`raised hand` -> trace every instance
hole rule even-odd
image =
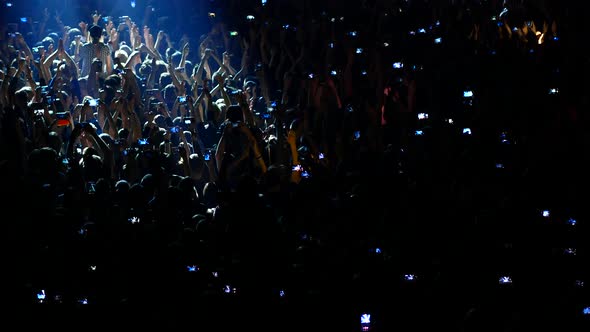
[[[95,25],[98,25],[98,23],[101,18],[101,14],[99,14],[96,10],[95,12],[92,16],[93,22]]]
[[[58,25],[62,25],[61,17],[58,11],[56,9],[55,14],[55,16],[54,17],[56,21],[56,22]]]
[[[223,53],[223,57],[222,61],[223,65],[229,68],[229,66],[231,62],[230,56],[228,52],[227,51]]]
[[[54,51],[54,44],[52,43],[50,44],[49,44],[47,52],[50,54],[52,54]]]
[[[224,81],[223,75],[220,73],[215,73],[213,76],[213,78],[218,84],[223,85]]]
[[[26,58],[22,57],[20,57],[18,63],[18,70],[21,71],[21,72],[25,70],[26,64]]]
[[[59,39],[58,44],[58,52],[61,56],[65,55],[65,52],[64,43],[63,39]]]
[[[148,46],[149,49],[154,49],[155,47],[154,48],[155,43],[154,38],[152,34],[149,34],[146,40],[145,41]]]
[[[143,36],[144,40],[148,41],[148,37],[150,34],[150,29],[147,25],[143,27]]]
[[[114,27],[114,22],[111,20],[109,20],[107,25],[106,26],[105,32],[106,31],[111,31]]]
[[[43,21],[46,22],[47,22],[50,16],[48,8],[44,8],[43,13]]]
[[[115,45],[118,40],[118,31],[114,28],[113,27],[110,31],[110,41]]]

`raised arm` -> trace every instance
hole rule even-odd
[[[179,81],[177,77],[170,58],[169,57],[167,65],[166,66],[167,71],[169,74],[172,80],[172,82],[176,89],[179,96],[184,95],[185,95],[185,89],[183,84]]]
[[[182,50],[182,54],[180,63],[178,67],[183,68],[185,67],[186,61],[190,51],[190,48],[188,43],[185,43]]]

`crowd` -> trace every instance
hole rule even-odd
[[[461,331],[588,330],[590,306],[587,288],[587,217],[583,196],[588,185],[587,83],[584,76],[590,67],[587,54],[572,52],[579,41],[579,12],[556,1],[361,1],[350,7],[330,1],[267,1],[198,2],[176,10],[149,1],[142,16],[98,9],[65,23],[58,8],[46,8],[27,18],[6,10],[15,22],[0,26],[0,169],[7,278],[11,307],[27,318],[23,326],[157,328],[268,329],[389,331],[406,325],[420,331],[431,325]]]

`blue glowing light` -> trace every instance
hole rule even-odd
[[[371,322],[371,315],[369,314],[362,314],[361,317],[361,324],[370,324]]]

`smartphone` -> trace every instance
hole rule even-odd
[[[159,90],[157,89],[148,89],[147,88],[146,93],[148,96],[152,96],[156,94]]]
[[[261,0],[261,5],[264,6],[266,5],[267,1],[268,0]]]
[[[473,91],[469,90],[465,90],[463,93],[463,97],[466,98],[472,98],[473,96]]]
[[[401,62],[397,62],[393,63],[393,68],[396,69],[402,69],[404,66],[405,65]]]
[[[363,48],[357,48],[356,50],[356,54],[362,54],[363,52]]]
[[[189,265],[186,267],[188,272],[196,272],[200,269],[195,265]]]
[[[435,38],[434,41],[435,44],[441,44],[442,40],[442,38]]]
[[[577,250],[574,248],[567,248],[564,250],[564,254],[569,255],[576,256],[577,254]]]
[[[415,133],[416,136],[423,136],[424,132],[421,130],[416,130]]]
[[[319,153],[319,156],[318,157],[320,160],[325,158],[325,157],[323,153]]]
[[[246,18],[248,21],[252,21],[256,18],[252,15],[247,15]]]
[[[417,278],[417,276],[413,274],[405,274],[404,276],[404,280],[409,281],[415,281]]]
[[[360,135],[360,131],[355,131],[354,134],[354,139],[357,140],[359,139],[361,134]]]
[[[233,122],[232,125],[233,128],[235,128],[239,126],[239,122]]]
[[[578,223],[577,222],[576,219],[572,218],[569,218],[567,222],[569,225],[574,226]]]
[[[148,143],[148,139],[146,138],[142,138],[138,139],[138,144],[141,145],[147,145]]]
[[[303,169],[303,167],[300,164],[292,166],[292,171],[302,171]]]
[[[584,315],[590,315],[590,307],[585,307],[582,312],[583,312]]]
[[[132,224],[136,224],[140,223],[141,220],[140,217],[134,216],[132,216],[128,218],[128,222],[130,222]]]
[[[71,123],[70,122],[68,118],[69,113],[67,112],[59,112],[57,113],[56,114],[57,122],[57,126],[60,127],[67,126]]]
[[[470,128],[464,128],[462,132],[465,135],[471,135],[472,133]]]
[[[499,283],[502,284],[511,284],[512,282],[512,280],[510,276],[503,276],[499,278]]]
[[[96,189],[95,186],[95,182],[93,182],[89,181],[87,184],[87,193],[95,193]]]
[[[337,71],[333,70],[330,72],[331,76],[336,76],[337,75]]]
[[[550,216],[550,211],[548,210],[543,210],[542,212],[542,216],[546,218],[549,218]]]
[[[208,15],[210,18],[215,18],[216,17],[216,13],[214,12],[209,12]]]
[[[98,99],[89,99],[89,106],[94,107],[98,106]]]
[[[211,156],[209,151],[208,151],[204,153],[204,159],[205,161],[209,161]]]
[[[22,23],[27,23],[28,21],[27,17],[21,17],[20,20]]]
[[[44,289],[40,290],[40,292],[36,294],[37,300],[39,303],[43,303],[46,298],[46,294]]]
[[[180,127],[177,126],[170,128],[170,132],[173,133],[178,133],[180,129],[178,128]]]
[[[555,95],[559,93],[559,89],[555,88],[551,88],[550,90],[549,88],[549,94],[551,95]]]
[[[236,31],[230,31],[229,35],[232,36],[238,36],[238,32]]]
[[[223,289],[223,292],[227,294],[235,294],[237,293],[237,289],[236,288],[229,285],[225,285]]]
[[[371,329],[371,314],[366,313],[362,313],[364,314],[361,314],[361,331],[370,331]]]
[[[418,113],[418,118],[419,120],[423,120],[428,119],[429,115],[426,113]]]
[[[349,34],[350,36],[355,37],[357,36],[357,31],[350,31]]]
[[[178,96],[178,101],[181,103],[186,103],[187,99],[187,97],[185,96]]]
[[[187,125],[191,125],[192,123],[192,117],[188,117],[184,119],[184,123]]]
[[[309,79],[313,79],[314,78],[314,74],[313,73],[309,73],[308,76]]]
[[[367,75],[367,71],[366,70],[362,70],[361,73],[362,76],[366,76]]]

